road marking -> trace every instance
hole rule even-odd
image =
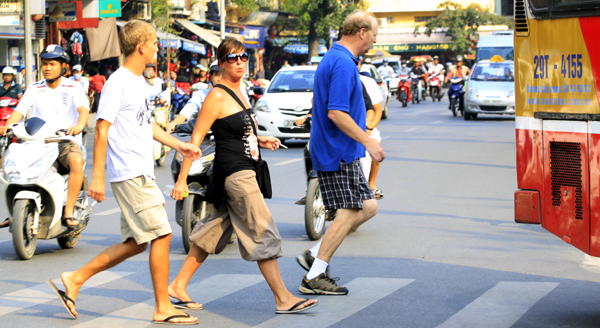
[[[29,288],[25,288],[17,291],[0,296],[0,316],[19,310],[27,308],[54,300],[57,300],[57,296],[46,282]],[[132,272],[104,271],[94,276],[87,281],[81,289],[82,290],[99,286],[101,285],[127,276],[133,274]],[[52,281],[59,286],[63,286],[60,278],[57,278]]]
[[[350,292],[345,296],[336,297],[328,296],[318,297],[319,305],[313,309],[306,311],[315,315],[298,315],[278,316],[273,318],[258,325],[257,327],[306,327],[317,328],[330,326],[352,315],[414,281],[414,279],[372,278],[363,278],[355,279],[346,285]]]
[[[0,243],[7,242],[11,240],[8,240],[0,239]]]
[[[256,284],[265,280],[262,275],[226,274],[218,274],[210,277],[200,282],[188,286],[187,291],[191,298],[199,302],[204,305],[208,303]],[[155,302],[154,297],[144,302],[111,313],[75,326],[73,326],[79,328],[112,327],[121,327],[134,328],[150,326],[153,314]],[[204,322],[204,311],[189,314],[193,316],[200,316],[203,324]],[[239,323],[230,320],[228,326],[239,326]],[[219,322],[225,319],[219,316]]]
[[[406,132],[410,132],[420,129],[418,128],[412,128],[410,129],[404,131]]]
[[[304,160],[301,158],[296,158],[298,159],[293,159],[278,163],[274,164],[277,165],[285,165],[293,163]]]
[[[104,216],[114,214],[122,211],[121,210],[120,208],[116,208],[114,209],[113,209],[97,213],[92,213],[93,215],[98,216]]]
[[[502,328],[503,327],[510,327],[522,317],[532,306],[558,286],[560,283],[548,282],[499,282],[498,284],[444,322],[437,328],[449,328],[488,327]]]
[[[430,124],[439,124],[444,122],[442,121],[436,121],[432,123]]]

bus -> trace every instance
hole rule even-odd
[[[515,222],[538,224],[567,243],[592,256],[600,257],[600,109],[599,105],[600,87],[600,35],[596,32],[600,22],[600,0],[515,0],[515,22],[514,43],[515,47],[516,147],[518,189],[514,195]]]

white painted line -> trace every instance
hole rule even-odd
[[[410,129],[404,131],[406,132],[410,132],[420,129],[418,128],[412,128]]]
[[[414,281],[414,279],[372,278],[358,278],[345,285],[349,290],[349,295],[336,297],[328,296],[318,297],[319,305],[313,309],[306,311],[312,315],[298,315],[278,316],[273,318],[258,325],[257,327],[283,327],[287,328],[298,327],[308,327],[313,328],[328,327],[356,313],[383,298],[391,294]]]
[[[444,322],[437,328],[458,328],[481,327],[493,327],[497,328],[510,327],[516,322],[536,303],[559,285],[559,283],[547,282],[499,282],[498,284]]]
[[[439,124],[444,122],[442,121],[436,121],[434,122],[430,123],[432,124]]]
[[[274,164],[277,165],[285,165],[293,163],[304,160],[301,158],[296,158],[298,159],[293,159],[278,163]]]
[[[0,243],[7,242],[11,240],[8,240],[0,239]]]
[[[187,287],[187,291],[192,299],[206,306],[205,304],[264,281],[264,278],[260,275],[226,274],[218,274],[210,277],[198,283],[192,284]],[[142,303],[139,303],[130,307],[116,311],[101,317],[73,326],[79,328],[116,327],[138,328],[151,325],[155,302],[154,297]],[[191,311],[190,315],[204,318],[204,311]],[[234,322],[230,320],[229,325],[231,327]],[[200,319],[203,324],[203,319]]]
[[[104,216],[113,214],[121,212],[121,210],[120,208],[117,208],[113,209],[97,213],[93,213],[92,211],[92,215],[97,216]]]
[[[17,291],[0,296],[0,316],[19,310],[27,308],[54,300],[57,300],[57,296],[46,282],[29,288],[25,288]],[[133,274],[132,272],[104,271],[94,276],[87,281],[81,289],[82,290],[99,286],[101,285],[124,277]],[[63,287],[60,278],[52,280],[60,290]]]

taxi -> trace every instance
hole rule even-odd
[[[479,114],[515,115],[515,86],[514,61],[505,60],[500,56],[495,55],[489,60],[483,60],[476,63],[468,80],[465,102],[464,120],[468,120],[476,118]]]

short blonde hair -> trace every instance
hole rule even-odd
[[[127,57],[133,53],[138,45],[147,41],[156,34],[155,28],[150,24],[144,21],[138,20],[133,20],[124,25],[119,34],[119,42],[122,53]]]
[[[363,27],[367,31],[371,30],[373,26],[372,22],[375,17],[372,13],[369,13],[363,10],[354,10],[351,14],[347,16],[343,23],[342,28],[342,35],[353,35],[360,31]]]

